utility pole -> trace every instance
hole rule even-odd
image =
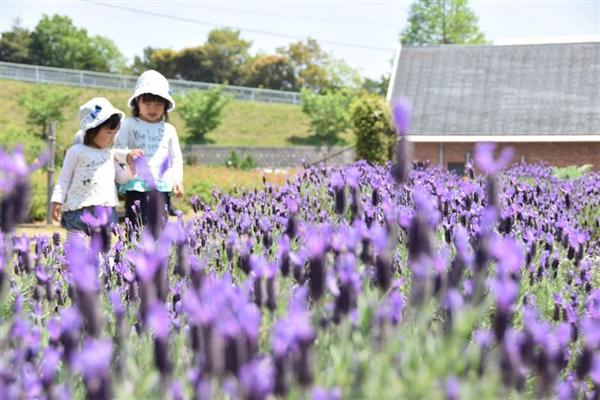
[[[55,162],[56,140],[56,126],[55,122],[49,122],[46,128],[47,135],[49,142],[49,160],[47,170],[47,223],[48,225],[52,224],[52,209],[51,198],[54,187],[53,174],[54,176]]]

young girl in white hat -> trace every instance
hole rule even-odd
[[[133,157],[143,156],[142,150],[116,150],[111,148],[124,114],[113,106],[106,98],[96,97],[84,104],[79,111],[80,127],[83,134],[83,143],[73,145],[67,151],[60,174],[51,198],[53,219],[60,222],[67,231],[67,242],[76,234],[89,233],[88,228],[81,217],[87,212],[97,217],[100,210],[106,214],[109,224],[117,222],[116,207],[118,203],[115,181],[125,183],[134,177]]]
[[[175,108],[175,102],[170,94],[169,83],[163,75],[153,70],[147,70],[138,78],[133,95],[127,103],[132,109],[133,117],[125,119],[116,140],[116,148],[141,148],[144,152],[146,162],[154,180],[158,191],[163,193],[166,206],[171,210],[170,198],[172,193],[179,197],[183,195],[183,160],[177,133],[173,125],[168,122],[168,113]],[[125,203],[126,215],[135,226],[139,216],[134,210],[134,203],[139,202],[142,222],[146,223],[148,219],[147,211],[149,186],[142,177],[136,176],[132,181],[120,187],[120,191],[125,193]],[[166,170],[164,166],[165,159],[167,163]]]

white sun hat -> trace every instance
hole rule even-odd
[[[141,74],[136,83],[133,96],[128,100],[128,104],[130,107],[134,107],[134,102],[137,97],[143,94],[150,93],[161,97],[165,99],[170,103],[166,110],[169,112],[175,108],[175,102],[170,93],[169,82],[162,74],[154,70],[148,70]]]
[[[113,106],[106,98],[101,97],[97,97],[90,100],[80,107],[78,115],[80,120],[80,127],[82,132],[86,132],[88,130],[98,126],[110,118],[113,114],[118,114],[122,120],[124,117],[124,113]]]

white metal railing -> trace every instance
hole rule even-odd
[[[41,83],[47,83],[67,85],[80,87],[125,90],[133,90],[137,77],[125,75],[50,67],[4,62],[0,61],[0,78],[7,79]],[[207,90],[216,86],[222,86],[225,93],[238,99],[273,103],[300,104],[301,100],[299,92],[293,92],[237,86],[180,80],[169,80],[171,87],[175,93],[184,93],[194,89]]]

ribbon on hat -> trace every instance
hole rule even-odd
[[[84,123],[88,124],[89,123],[95,120],[102,109],[103,108],[99,105],[96,105],[94,110],[89,113],[84,120]]]

